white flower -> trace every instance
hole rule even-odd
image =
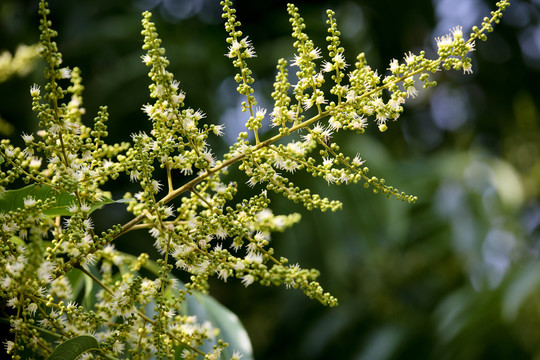
[[[242,277],[242,284],[246,287],[252,284],[255,280],[254,276],[250,274],[249,274]]]
[[[354,120],[349,124],[356,130],[359,130],[364,129],[367,125],[367,120],[365,117],[354,114],[353,116]]]
[[[282,168],[287,171],[293,173],[298,169],[299,165],[299,164],[294,161],[290,160],[287,160]]]
[[[333,163],[333,158],[323,158],[323,166],[327,168],[328,168],[332,167]]]
[[[305,110],[306,110],[310,109],[313,105],[313,100],[311,98],[307,98],[302,101],[302,105],[304,109]]]
[[[5,155],[8,157],[12,157],[15,153],[14,149],[11,149],[9,148],[5,150]]]
[[[399,110],[400,105],[404,103],[405,102],[404,98],[400,97],[396,98],[393,98],[388,101],[388,104],[391,110],[395,111]]]
[[[339,179],[340,182],[343,183],[348,184],[351,178],[350,175],[346,173],[342,173]]]
[[[320,58],[320,54],[321,50],[318,48],[313,48],[309,53],[310,60],[314,60]]]
[[[356,101],[358,97],[355,91],[353,90],[349,90],[346,95],[345,97],[347,102],[352,102]]]
[[[146,65],[148,66],[151,65],[152,61],[152,59],[148,54],[144,54],[146,55],[141,56],[141,58],[145,64]]]
[[[63,79],[67,79],[71,78],[71,70],[69,68],[65,67],[61,69],[59,69],[60,74],[60,78]]]
[[[453,41],[450,35],[448,34],[445,35],[439,38],[436,38],[436,43],[439,49],[444,48],[446,48],[452,46],[453,42]]]
[[[396,59],[392,59],[390,63],[390,67],[387,69],[391,71],[391,73],[396,74],[399,72],[399,64],[397,60]]]
[[[13,283],[13,282],[12,278],[8,276],[4,276],[1,281],[0,284],[2,288],[2,289],[7,290],[10,288]]]
[[[315,103],[319,105],[324,104],[328,103],[327,102],[327,101],[324,97],[324,95],[318,95],[315,100]]]
[[[365,163],[365,160],[362,160],[361,156],[360,158],[360,154],[357,154],[352,161],[352,165],[358,167]]]
[[[219,239],[224,239],[226,238],[228,234],[226,230],[225,230],[221,227],[220,227],[216,229],[214,233],[215,237]]]
[[[329,119],[329,125],[332,130],[338,130],[342,128],[342,123],[339,121],[333,116]]]
[[[31,303],[30,305],[29,303],[27,310],[28,308],[29,313],[33,316],[37,310],[38,307],[36,303]]]
[[[136,170],[132,170],[130,173],[130,181],[134,182],[134,181],[138,180],[139,176],[140,176],[140,172]]]
[[[164,206],[162,209],[165,217],[167,218],[173,216],[174,214],[174,210],[173,206]]]
[[[34,197],[30,196],[27,197],[23,199],[25,207],[31,207],[35,205],[36,203],[36,199]]]
[[[345,68],[349,65],[345,63],[345,56],[344,58],[343,53],[337,53],[333,59],[337,67],[341,69]]]
[[[471,74],[473,72],[472,67],[472,66],[471,62],[465,62],[463,65],[463,69],[464,73]]]
[[[11,297],[7,302],[7,306],[12,308],[16,308],[19,303],[19,299],[16,297]]]
[[[234,58],[238,56],[238,52],[241,48],[242,47],[240,43],[236,40],[233,40],[233,41],[229,47],[229,52],[226,54],[224,55],[230,58]]]
[[[40,88],[37,84],[33,84],[31,88],[30,89],[30,93],[32,97],[35,97],[40,95]]]
[[[261,264],[263,261],[263,257],[261,253],[255,252],[250,252],[246,255],[245,259],[248,263],[252,263]]]
[[[4,343],[6,351],[8,354],[13,351],[15,344],[13,341],[4,341]]]
[[[28,134],[22,133],[21,137],[22,137],[25,143],[28,143],[33,141],[34,139],[33,134]]]
[[[253,187],[258,183],[257,179],[254,177],[250,177],[250,179],[245,183],[249,185],[247,186]]]
[[[322,64],[322,71],[327,73],[332,71],[333,69],[333,64],[331,62],[325,61]]]
[[[82,202],[80,208],[82,212],[89,212],[91,209],[90,205],[84,202]]]
[[[418,92],[418,90],[413,86],[409,86],[407,89],[407,97],[410,97],[415,98],[417,96]]]
[[[216,160],[210,149],[206,149],[203,151],[203,155],[211,167],[215,165]]]
[[[324,179],[329,183],[327,184],[331,184],[335,182],[336,181],[336,177],[332,174],[329,172],[325,174]]]
[[[266,114],[267,110],[263,108],[257,107],[256,113],[256,117],[261,119],[264,118],[265,114]]]
[[[384,108],[384,103],[382,99],[383,98],[377,97],[373,100],[372,104],[373,106],[376,110],[380,110]]]
[[[83,220],[83,225],[86,230],[90,230],[93,229],[93,222],[91,218],[90,218]]]
[[[34,157],[30,160],[29,167],[33,169],[37,169],[41,167],[42,160],[39,158]]]
[[[456,40],[461,39],[463,37],[462,28],[461,26],[457,26],[452,29],[451,30],[453,36],[455,41]]]
[[[223,136],[224,133],[223,130],[225,126],[226,125],[220,124],[222,125],[215,125],[212,130],[213,130],[214,134],[218,136]]]
[[[412,52],[409,52],[409,53],[405,55],[404,59],[407,65],[412,65],[414,63],[415,59],[414,53],[413,55]]]
[[[151,184],[152,186],[152,188],[155,193],[159,192],[162,188],[162,184],[157,180],[152,180]]]
[[[294,55],[294,59],[291,63],[291,66],[299,66],[300,63],[302,58],[297,54]]]
[[[232,355],[232,356],[231,360],[240,360],[243,356],[243,354],[242,354],[237,350],[235,350]]]

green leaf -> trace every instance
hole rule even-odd
[[[534,291],[538,289],[538,284],[540,284],[540,264],[534,263],[524,267],[518,271],[512,276],[511,281],[504,294],[502,305],[502,312],[503,318],[509,322],[515,321],[521,307],[529,297],[530,298]]]
[[[97,349],[99,345],[98,341],[94,337],[86,335],[81,335],[68,340],[57,346],[56,348],[46,360],[73,360],[77,359],[80,355],[92,349]]]
[[[53,188],[47,185],[40,185],[34,184],[19,189],[11,190],[7,190],[0,193],[0,211],[6,212],[15,211],[18,209],[24,208],[24,199],[29,196],[30,196],[37,200],[45,201],[50,199],[54,199],[54,205],[50,208],[44,211],[44,214],[50,216],[71,216],[72,214],[67,208],[76,202],[76,197],[66,192],[55,193]],[[111,199],[105,197],[102,201],[90,203],[90,213],[96,210],[102,206],[108,204],[116,202]]]
[[[221,359],[230,359],[234,351],[237,350],[243,355],[242,360],[253,360],[253,349],[247,332],[237,316],[211,296],[203,294],[194,290],[192,295],[186,295],[186,299],[182,304],[180,310],[183,315],[196,315],[200,324],[208,321],[216,328],[220,330],[219,335],[213,339],[208,339],[201,348],[203,352],[207,353],[213,350],[213,346],[217,344],[219,338],[230,345],[222,351]],[[151,260],[147,260],[143,266],[146,270],[155,275],[158,276],[160,272],[160,268],[158,264]],[[170,287],[167,291],[171,296],[175,296],[171,293],[180,289],[185,289],[183,282],[172,275],[170,277],[176,279],[176,289]],[[146,313],[150,318],[155,314],[154,309],[157,305],[152,300],[145,308]],[[122,254],[134,260],[137,258],[131,254],[124,253]]]
[[[245,329],[237,316],[212,297],[195,291],[192,295],[187,295],[185,304],[186,306],[186,313],[189,315],[196,315],[199,322],[203,323],[208,321],[215,327],[220,329],[220,333],[215,339],[206,341],[201,351],[210,352],[217,343],[218,338],[228,343],[229,347],[225,348],[221,354],[222,359],[230,359],[236,349],[243,355],[242,360],[253,360],[253,351],[249,337]]]

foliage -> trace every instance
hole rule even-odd
[[[169,63],[149,11],[143,14],[144,63],[149,69],[151,103],[142,107],[152,126],[150,133],[133,133],[131,143],[106,144],[108,109],[103,105],[90,127],[83,124],[82,81],[79,68],[63,67],[46,1],[40,1],[40,55],[46,64],[44,89],[35,84],[30,91],[41,130],[35,134],[23,134],[23,150],[4,139],[0,145],[2,200],[1,207],[2,269],[1,295],[15,312],[9,320],[16,339],[5,344],[14,360],[29,352],[48,357],[56,344],[85,334],[100,342],[98,348],[89,345],[83,357],[176,358],[194,359],[201,355],[208,359],[252,357],[243,328],[228,311],[207,296],[210,277],[237,278],[246,286],[256,283],[296,288],[324,305],[335,306],[338,300],[319,286],[317,269],[304,269],[283,257],[275,258],[270,233],[282,231],[299,221],[299,214],[277,215],[271,210],[269,192],[277,193],[308,209],[339,210],[342,203],[324,198],[308,188],[302,188],[292,182],[292,174],[299,170],[334,185],[362,183],[373,191],[411,203],[418,199],[389,186],[383,178],[371,176],[360,155],[347,155],[335,139],[339,131],[362,134],[372,118],[382,133],[401,115],[406,98],[415,98],[419,82],[426,88],[436,85],[429,75],[444,69],[473,71],[469,53],[474,50],[476,38],[484,41],[493,24],[498,22],[509,2],[500,0],[495,11],[465,39],[460,26],[437,40],[437,59],[429,60],[424,52],[406,54],[403,61],[392,60],[385,76],[370,68],[363,53],[357,56],[353,69],[348,71],[334,12],[328,9],[327,60],[320,62],[322,53],[304,31],[306,26],[295,5],[287,5],[296,54],[290,65],[298,68],[294,86],[285,58],[278,61],[272,112],[257,106],[252,75],[247,60],[256,56],[251,41],[243,35],[230,0],[222,1],[229,56],[236,70],[237,91],[245,97],[241,110],[247,114],[246,131],[239,134],[236,142],[219,159],[210,145],[211,136],[223,134],[224,126],[204,122],[204,112],[185,107],[185,94],[168,68]],[[92,216],[97,207],[115,203],[104,187],[125,174],[142,189],[115,202],[126,203],[133,220],[96,234]],[[144,252],[135,257],[117,250],[114,245],[124,234],[137,230],[147,230],[159,255],[155,260]],[[241,177],[227,182],[233,165],[245,174],[252,195],[240,199]],[[185,285],[172,274],[173,267],[190,275]],[[263,119],[269,121],[275,132],[262,134]],[[164,172],[165,187],[159,179],[160,169]]]

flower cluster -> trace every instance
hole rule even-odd
[[[38,56],[38,45],[29,45],[31,46],[20,44],[12,55],[9,51],[2,51],[0,54],[0,82],[3,82],[14,75],[23,76],[29,73],[33,68]]]
[[[226,282],[235,280],[247,287],[255,283],[296,288],[325,305],[337,306],[337,299],[320,287],[316,269],[304,269],[273,253],[271,233],[283,231],[300,220],[299,214],[277,215],[271,210],[271,191],[311,209],[338,210],[342,204],[294,185],[291,174],[302,170],[332,185],[361,183],[374,191],[409,202],[417,200],[370,174],[361,154],[345,154],[333,139],[337,131],[363,133],[372,118],[383,132],[388,121],[398,119],[406,99],[417,96],[417,78],[427,87],[436,85],[428,75],[444,68],[472,72],[468,53],[474,50],[474,40],[485,35],[499,19],[508,1],[499,1],[497,10],[465,40],[460,26],[437,40],[438,58],[430,61],[424,54],[407,53],[402,61],[392,60],[384,77],[369,67],[363,53],[358,55],[352,67],[346,61],[334,12],[328,11],[327,55],[305,33],[306,25],[294,5],[287,5],[296,53],[290,65],[296,69],[297,83],[291,84],[287,60],[279,59],[273,93],[274,107],[268,114],[274,132],[259,133],[268,109],[258,108],[252,85],[255,81],[246,61],[256,56],[252,42],[242,34],[231,0],[222,0],[228,47],[227,55],[237,70],[238,92],[246,98],[241,107],[246,114],[246,131],[239,134],[237,142],[220,157],[211,150],[208,137],[223,134],[223,126],[205,122],[204,112],[186,107],[186,96],[168,68],[169,63],[150,12],[143,13],[143,62],[149,69],[149,95],[153,102],[141,107],[152,125],[150,133],[139,132],[132,134],[132,143],[107,144],[108,107],[102,106],[89,127],[83,123],[82,77],[79,68],[62,67],[62,56],[57,47],[46,1],[40,0],[40,54],[46,65],[44,86],[33,85],[30,92],[41,130],[33,134],[22,134],[24,148],[16,147],[6,140],[0,141],[0,295],[14,311],[9,320],[16,340],[4,343],[13,360],[31,352],[42,358],[53,353],[56,344],[81,335],[91,335],[99,344],[80,358],[185,359],[220,359],[226,352],[232,360],[241,358],[240,350],[227,343],[214,322],[208,321],[188,309],[191,301],[208,302],[209,278],[214,276]],[[124,203],[133,220],[98,234],[94,231],[93,211],[114,202],[102,186],[123,175],[139,185],[140,190],[117,201]],[[140,242],[151,238],[159,257],[152,260],[148,254],[126,254],[115,249],[115,241],[126,233],[138,231]],[[235,166],[246,175],[244,180],[230,181],[227,175],[230,166]],[[183,284],[173,274],[173,269],[189,274],[189,281]],[[238,187],[251,186],[252,196],[240,199]],[[329,94],[322,91],[326,80],[333,83]],[[158,178],[156,167],[164,169],[164,179]],[[248,132],[254,132],[255,142],[248,141]],[[17,189],[17,184],[21,181],[29,185]]]

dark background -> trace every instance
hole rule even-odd
[[[439,85],[408,102],[403,116],[382,135],[372,124],[365,135],[338,134],[337,138],[351,155],[361,152],[372,172],[403,191],[417,195],[420,200],[413,206],[370,193],[361,186],[328,187],[325,181],[297,175],[294,181],[344,203],[343,210],[332,214],[308,211],[277,197],[274,202],[275,213],[302,212],[302,222],[284,234],[275,234],[272,245],[292,262],[321,270],[321,284],[341,300],[338,308],[326,308],[293,290],[253,286],[246,289],[238,282],[212,281],[211,294],[240,316],[251,337],[256,359],[530,359],[540,356],[540,296],[539,229],[540,134],[538,121],[540,52],[540,1],[514,1],[486,43],[477,43],[472,76],[453,71],[436,74]],[[234,92],[234,69],[225,55],[227,48],[218,2],[206,0],[74,1],[51,1],[53,27],[59,31],[58,44],[66,66],[80,66],[85,86],[86,121],[89,125],[101,104],[110,106],[109,142],[129,141],[131,133],[151,129],[140,108],[149,101],[147,69],[141,61],[140,12],[151,9],[173,70],[186,94],[186,105],[206,112],[209,121],[227,123],[224,142],[214,141],[218,153],[222,153],[241,130],[245,117],[238,111],[241,100]],[[334,8],[349,64],[359,52],[365,52],[370,65],[383,74],[392,58],[402,59],[404,52],[426,50],[428,55],[434,52],[435,38],[462,24],[466,33],[494,8],[494,2],[481,0],[341,1],[296,1],[311,36],[322,50],[326,47],[325,9]],[[250,61],[259,104],[271,108],[271,94],[276,62],[281,57],[291,59],[293,52],[285,1],[239,1],[235,3],[244,33],[253,41],[258,57]],[[31,111],[30,85],[43,83],[41,63],[32,74],[0,83],[0,116],[15,126],[15,133],[1,135],[19,143],[19,132],[36,132],[38,123]],[[13,52],[19,43],[32,44],[38,41],[37,1],[0,0],[0,48]],[[117,247],[133,251],[150,251],[151,240],[141,232],[124,238]],[[121,206],[96,212],[96,223],[115,224],[129,220]],[[115,198],[138,189],[124,178],[108,187]]]

